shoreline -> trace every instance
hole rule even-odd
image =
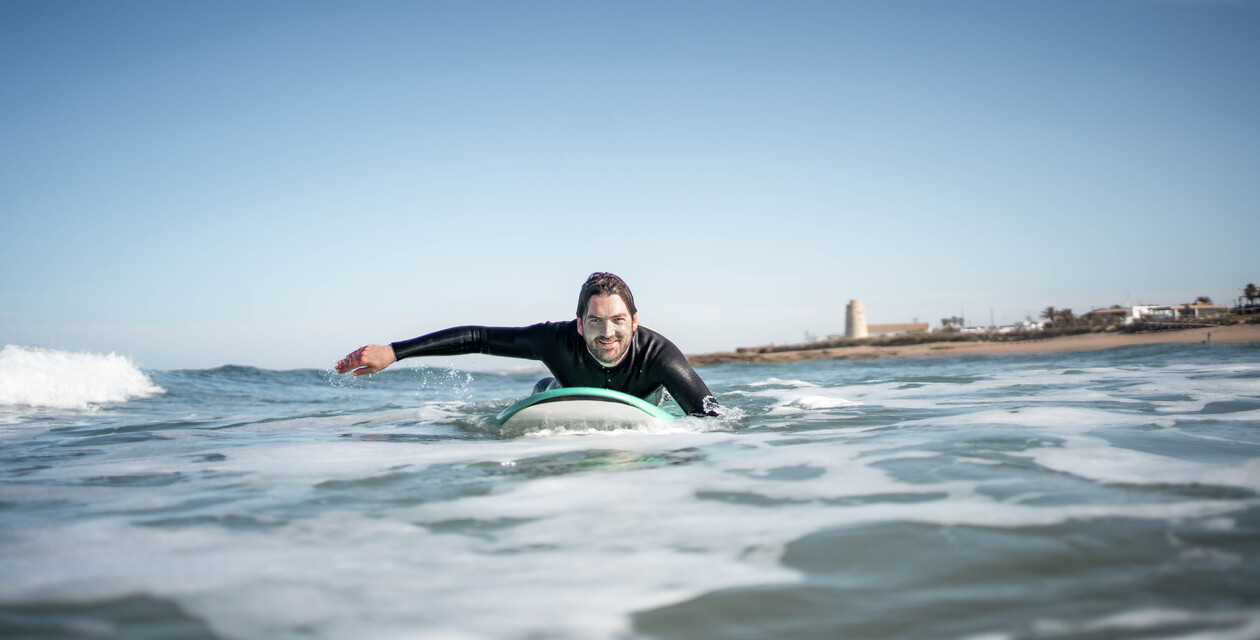
[[[688,355],[687,359],[694,366],[735,362],[754,363],[777,363],[813,360],[868,360],[872,359],[969,355],[1019,355],[1100,350],[1134,345],[1180,343],[1184,344],[1203,343],[1216,343],[1260,343],[1260,324],[1235,325],[1141,333],[1095,333],[1007,342],[942,342],[895,346],[864,346],[836,347],[767,353],[728,352]]]

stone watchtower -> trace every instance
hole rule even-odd
[[[846,338],[863,338],[868,337],[868,331],[865,312],[863,303],[857,299],[851,299],[846,308],[846,323],[845,334]]]

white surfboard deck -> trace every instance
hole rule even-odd
[[[516,403],[496,416],[496,423],[509,429],[532,430],[552,428],[583,429],[635,428],[675,419],[673,415],[643,400],[630,395],[606,389],[576,387],[556,389],[529,396]]]

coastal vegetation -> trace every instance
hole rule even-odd
[[[1244,314],[1251,314],[1260,313],[1260,289],[1253,283],[1248,283],[1243,290],[1243,294],[1240,298],[1237,305],[1230,312]]]

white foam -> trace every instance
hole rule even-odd
[[[749,386],[757,387],[766,386],[801,387],[816,387],[819,385],[799,380],[783,380],[773,377],[763,381],[751,383]]]
[[[767,413],[776,414],[796,412],[804,410],[831,409],[858,406],[862,403],[852,401],[846,397],[851,394],[847,388],[824,388],[812,385],[803,388],[781,389],[771,389],[750,393],[754,396],[772,398],[776,403]]]
[[[1098,409],[1049,406],[1033,406],[1016,409],[985,410],[952,416],[943,416],[903,422],[903,425],[973,426],[984,425],[1031,427],[1044,427],[1050,429],[1048,435],[1083,432],[1105,427],[1146,424],[1150,422],[1149,417],[1143,414],[1125,414]]]
[[[107,355],[7,345],[0,352],[0,406],[25,406],[64,409],[87,409],[103,403],[118,402],[163,393],[164,389],[156,385],[126,357],[111,353]]]
[[[1238,487],[1253,490],[1260,490],[1260,459],[1253,458],[1225,466],[1215,462],[1183,460],[1114,446],[1099,437],[1064,435],[1062,446],[1040,448],[1012,454],[1030,458],[1044,467],[1100,482],[1137,485],[1170,483],[1187,484],[1203,484]]]
[[[789,405],[808,409],[820,409],[858,406],[858,403],[842,398],[821,396],[817,395],[808,395],[795,398],[788,402]]]
[[[1177,635],[1180,639],[1226,640],[1255,638],[1260,631],[1260,615],[1252,611],[1224,611],[1202,612],[1165,608],[1150,608],[1127,611],[1077,625],[1063,623],[1064,631],[1107,632],[1129,632],[1155,630],[1165,626],[1186,625],[1211,625],[1215,626],[1232,625],[1233,629],[1217,629],[1186,635]]]

